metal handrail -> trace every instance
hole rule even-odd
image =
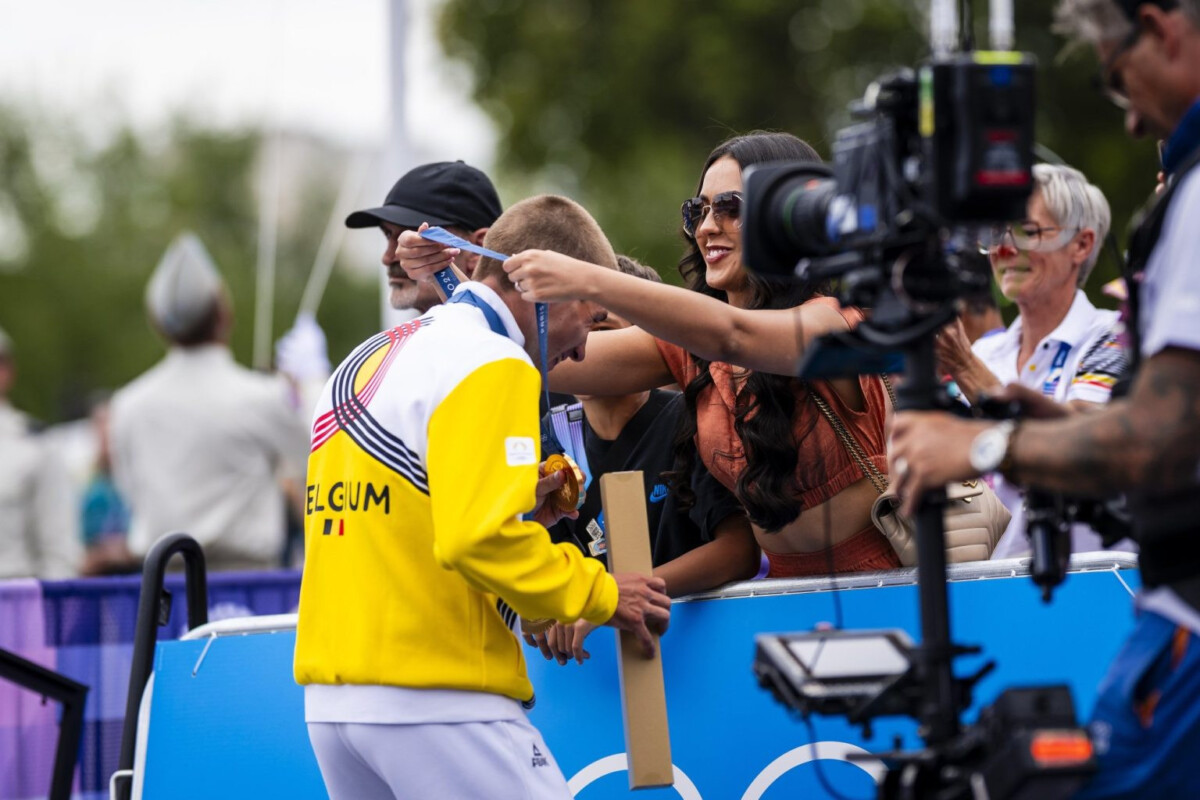
[[[164,589],[164,580],[167,563],[177,553],[184,557],[188,628],[193,629],[206,624],[208,610],[205,559],[200,544],[186,533],[177,532],[164,535],[151,547],[145,558],[135,631],[133,654],[118,768],[120,785],[116,787],[118,800],[129,800],[132,788],[132,779],[139,713],[145,687],[152,673],[158,629],[170,620],[170,593]]]

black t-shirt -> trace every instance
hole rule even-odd
[[[698,457],[694,459],[692,484],[697,503],[688,511],[680,511],[675,493],[670,491],[660,474],[673,468],[675,436],[682,413],[686,413],[682,394],[656,389],[626,425],[616,440],[603,440],[592,430],[585,417],[583,421],[584,442],[591,478],[585,503],[578,519],[561,521],[549,529],[553,541],[573,543],[589,556],[604,559],[607,551],[599,483],[600,476],[609,472],[640,470],[644,476],[648,525],[651,537],[652,560],[655,567],[670,561],[712,539],[717,525],[727,517],[742,510],[734,495],[709,474]],[[542,419],[543,441],[550,444],[555,442],[549,415]],[[562,450],[546,446],[546,454]]]

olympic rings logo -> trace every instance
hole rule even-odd
[[[883,778],[886,769],[881,761],[872,758],[849,760],[849,756],[869,756],[868,751],[849,743],[834,741],[822,741],[799,746],[781,755],[765,767],[755,778],[742,796],[741,800],[760,800],[764,793],[781,777],[788,772],[811,761],[822,760],[840,760],[862,769],[878,784]],[[613,773],[627,771],[627,754],[623,752],[604,757],[584,767],[567,782],[573,797],[577,797],[582,790],[601,778]],[[673,765],[674,789],[682,800],[705,800],[691,779],[677,766]]]

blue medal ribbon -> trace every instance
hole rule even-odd
[[[468,292],[452,297],[460,283],[452,268],[448,267],[436,273],[434,277],[445,292],[449,302],[465,302],[481,309],[493,330],[503,335],[507,334],[499,317],[493,309],[474,295]],[[506,261],[509,256],[474,244],[440,227],[433,226],[419,232],[421,237],[444,245],[457,248],[489,257],[501,262]],[[547,410],[550,408],[548,385],[547,351],[548,347],[548,305],[544,303],[535,303],[535,310],[540,356],[540,371]],[[498,330],[493,322],[493,317],[500,326]]]
[[[491,330],[499,335],[507,337],[508,332],[499,314],[484,300],[480,298],[468,289],[453,295],[446,303],[462,303],[476,307],[482,312]]]

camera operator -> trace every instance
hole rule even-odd
[[[1062,165],[1038,164],[1033,169],[1035,187],[1023,221],[994,227],[980,244],[986,251],[999,289],[1021,312],[1008,330],[970,346],[961,322],[950,325],[936,337],[939,361],[971,403],[1009,383],[1018,383],[1059,402],[1093,408],[1108,401],[1114,384],[1129,367],[1124,347],[1115,333],[1118,312],[1095,308],[1082,290],[1098,259],[1112,217],[1104,194],[1079,171]],[[991,557],[1008,558],[1028,553],[1022,494],[997,475],[995,490],[1014,517]],[[1076,523],[1072,530],[1072,548],[1076,553],[1103,549],[1098,535],[1086,525]]]
[[[1200,0],[1060,0],[1058,11],[1059,29],[1071,37],[1093,43],[1100,58],[1105,88],[1125,112],[1128,132],[1166,137],[1164,162],[1169,184],[1131,241],[1130,266],[1145,277],[1131,283],[1132,358],[1139,360],[1130,394],[1096,412],[1056,419],[994,424],[960,420],[938,413],[903,413],[895,420],[891,473],[911,512],[923,490],[997,469],[1015,483],[1055,491],[1102,496],[1119,492],[1129,493],[1144,585],[1136,627],[1102,685],[1091,728],[1101,768],[1081,797],[1194,797],[1200,795],[1200,772],[1194,764],[1200,751],[1200,604],[1200,422],[1200,273],[1194,263],[1200,247],[1200,176],[1194,168],[1200,157]]]

